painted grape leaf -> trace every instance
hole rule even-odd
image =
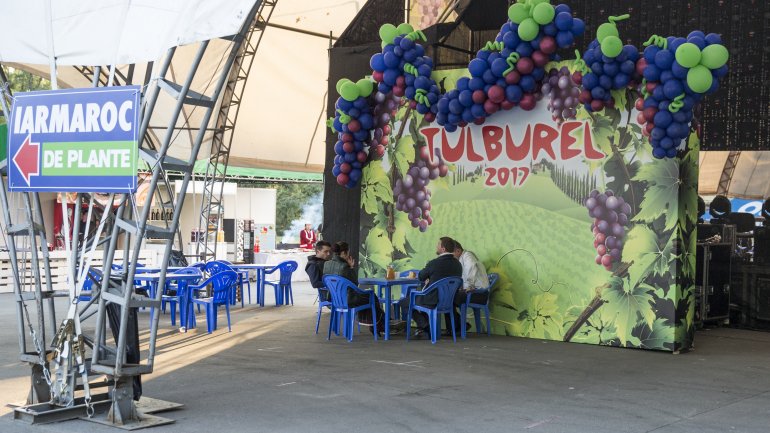
[[[686,228],[688,221],[692,224],[696,224],[697,206],[697,200],[698,194],[697,190],[698,180],[698,153],[694,151],[689,151],[680,162],[679,173],[680,177],[678,203],[678,221],[681,228]]]
[[[622,253],[622,261],[626,263],[633,263],[629,270],[629,286],[634,287],[651,273],[662,274],[667,271],[669,262],[675,258],[672,254],[672,242],[667,242],[663,248],[659,247],[657,234],[651,229],[644,225],[637,225],[627,234],[627,240]]]
[[[695,232],[692,231],[689,238],[680,234],[678,235],[683,237],[679,243],[678,257],[681,263],[680,268],[682,275],[686,278],[692,278],[695,276],[696,268],[696,241]]]
[[[609,156],[613,154],[611,143],[614,138],[616,129],[611,118],[595,112],[592,116],[589,112],[589,116],[592,121],[592,131],[594,139],[594,146],[598,148],[606,155]]]
[[[390,181],[386,173],[381,164],[377,163],[372,163],[364,170],[362,183],[361,204],[366,214],[374,214],[378,212],[378,203],[382,202],[388,204],[393,203],[393,194],[390,185]]]
[[[402,177],[406,175],[408,171],[410,163],[414,162],[415,158],[414,139],[412,135],[408,135],[401,138],[396,145],[393,155],[394,163],[398,171]]]
[[[629,333],[639,320],[640,316],[645,323],[651,326],[656,318],[652,305],[653,298],[650,293],[655,289],[647,284],[639,284],[630,289],[626,289],[621,278],[612,276],[609,286],[603,290],[601,297],[607,304],[602,309],[610,310],[615,313],[615,318],[614,322],[617,329],[617,335],[623,345],[628,339]]]
[[[559,312],[559,308],[557,302],[557,295],[550,293],[544,293],[533,297],[528,309],[521,312],[519,316],[520,322],[517,327],[520,332],[524,335],[535,338],[548,339],[560,339],[563,333],[562,326],[562,316]]]
[[[403,212],[396,211],[394,219],[394,231],[392,237],[392,246],[398,251],[407,255],[406,246],[407,242],[406,238],[408,232],[412,227],[407,214]]]
[[[392,260],[391,255],[393,248],[391,243],[388,237],[387,232],[378,227],[374,227],[369,232],[365,241],[365,247],[366,253],[365,260],[374,264],[383,269],[390,265]]]
[[[669,349],[673,347],[673,342],[674,332],[673,327],[669,325],[662,319],[656,319],[650,327],[647,323],[640,322],[632,329],[631,334],[637,344],[633,346],[647,349]]]
[[[679,176],[679,164],[677,158],[666,158],[642,165],[633,180],[646,182],[648,187],[640,206],[640,211],[633,217],[633,221],[652,222],[665,214],[665,230],[670,230],[674,228],[679,218],[678,205],[680,183]]]

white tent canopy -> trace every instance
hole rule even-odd
[[[729,151],[704,151],[699,154],[699,195],[712,195],[720,193],[732,197],[751,199],[765,199],[770,197],[770,151],[740,151],[726,191],[719,191],[719,182],[728,160]]]
[[[90,81],[76,65],[118,65],[119,75],[128,76],[131,72],[126,64],[133,63],[134,83],[142,82],[149,61],[158,69],[158,61],[170,47],[178,46],[170,70],[173,80],[182,81],[197,50],[191,42],[212,39],[191,88],[195,92],[209,94],[230,46],[230,41],[216,38],[236,33],[256,0],[106,0],[98,2],[79,0],[46,1],[42,0],[6,1],[0,19],[0,62],[44,76],[49,77],[51,54],[56,58],[58,87],[90,87]],[[315,172],[322,172],[325,155],[325,117],[329,39],[267,26],[257,52],[242,99],[231,148],[231,164],[237,166]],[[367,0],[278,0],[270,22],[297,29],[322,34],[339,36]],[[178,128],[172,139],[171,156],[188,155],[194,136],[184,128],[199,126],[203,110],[184,109],[177,123]],[[151,132],[164,130],[175,100],[161,92],[150,123]],[[212,132],[206,134],[199,158],[207,158]]]

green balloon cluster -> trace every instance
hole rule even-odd
[[[355,101],[359,97],[365,98],[371,95],[374,89],[374,84],[371,80],[364,78],[354,82],[346,78],[342,78],[336,84],[336,89],[339,95],[345,100],[351,102]]]
[[[518,35],[521,40],[526,41],[531,41],[535,39],[539,32],[540,26],[548,24],[553,21],[555,14],[555,8],[550,4],[550,0],[518,0],[518,2],[512,5],[508,10],[509,19],[514,23],[518,25]]]
[[[687,76],[687,84],[695,93],[704,93],[710,89],[713,83],[713,78],[711,70],[720,68],[727,63],[729,56],[729,52],[723,45],[717,44],[710,45],[706,47],[701,51],[699,47],[692,43],[684,43],[678,47],[675,53],[676,61],[682,66],[689,69]]]
[[[395,25],[387,23],[381,26],[379,30],[379,35],[382,41],[382,48],[389,44],[392,44],[395,38],[399,36],[404,34],[408,34],[414,32],[414,28],[410,24],[406,23],[402,23],[397,28]]]
[[[619,37],[616,22],[627,19],[631,16],[627,14],[619,16],[614,16],[609,18],[609,22],[603,24],[597,29],[596,38],[600,45],[602,54],[610,58],[615,58],[622,52],[623,46],[623,42]]]

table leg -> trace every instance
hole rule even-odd
[[[390,334],[389,326],[390,318],[391,288],[391,285],[385,285],[385,291],[386,301],[384,310],[385,314],[385,323],[383,324],[384,328],[384,338],[386,341],[389,340]]]
[[[187,285],[185,281],[179,280],[177,283],[177,295],[179,295],[179,314],[180,328],[184,328],[186,330],[188,325],[187,320]]]
[[[257,288],[258,292],[258,301],[261,307],[264,307],[264,270],[260,268],[257,268],[255,274],[256,275],[255,280],[256,278],[255,284]]]

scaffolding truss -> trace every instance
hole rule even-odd
[[[225,101],[218,111],[217,120],[227,113],[234,90],[227,90],[235,72],[243,70],[244,44],[253,32],[255,20],[267,2],[256,1],[237,34],[222,38],[229,46],[209,93],[200,94],[190,89],[210,41],[197,43],[195,56],[186,67],[184,78],[179,81],[180,64],[175,64],[176,74],[170,73],[170,65],[178,48],[169,48],[155,74],[151,63],[143,70],[139,154],[148,167],[145,181],[148,185],[143,201],[135,194],[110,194],[106,203],[100,204],[94,194],[79,193],[75,201],[77,211],[85,209],[100,221],[96,230],[89,230],[90,217],[80,240],[80,218],[74,218],[72,230],[64,217],[65,247],[68,259],[67,290],[53,290],[51,264],[40,197],[38,193],[9,193],[6,180],[0,189],[0,203],[12,270],[12,279],[16,305],[20,360],[31,367],[31,384],[27,405],[14,410],[14,417],[34,424],[84,417],[107,424],[132,429],[174,422],[147,414],[160,407],[175,407],[171,403],[140,411],[136,402],[141,394],[140,377],[154,370],[159,314],[152,314],[148,341],[140,352],[137,318],[139,308],[160,312],[162,290],[144,294],[135,292],[134,282],[139,268],[140,251],[146,239],[162,240],[163,246],[158,287],[165,287],[166,270],[176,237],[181,242],[178,231],[181,210],[197,157],[218,101]],[[204,109],[199,124],[186,127],[195,138],[183,157],[169,155],[180,114],[189,105]],[[82,67],[78,71],[90,78],[94,87],[134,83],[138,67],[131,65],[124,73],[116,68]],[[175,104],[165,128],[150,134],[150,122],[161,92],[175,99]],[[154,199],[173,212],[165,226],[156,226],[147,222]],[[161,191],[159,185],[169,185],[168,172],[179,173],[182,185],[180,193],[174,195],[171,188]],[[54,297],[68,297],[66,318],[58,323]],[[3,113],[8,119],[11,108],[11,95],[7,92],[0,97]],[[80,301],[86,282],[92,286],[89,300]],[[8,80],[0,66],[0,84],[7,88]],[[97,254],[101,255],[102,269],[92,266]],[[7,160],[2,160],[0,168],[7,175]],[[106,394],[91,394],[97,388],[106,388]],[[62,199],[63,212],[66,216],[66,199]],[[28,304],[34,305],[34,316],[29,310]],[[226,165],[227,158],[216,162]],[[122,263],[117,255],[122,250]]]

